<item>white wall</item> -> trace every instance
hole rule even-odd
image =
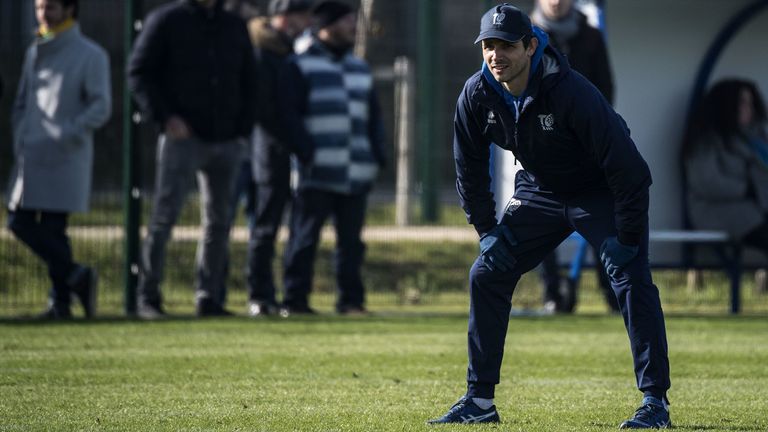
[[[615,79],[617,111],[626,119],[638,148],[649,164],[654,181],[651,191],[650,221],[652,229],[678,229],[681,223],[680,180],[678,152],[691,91],[699,68],[705,54],[714,39],[732,17],[753,0],[607,0],[605,14],[609,51]],[[755,17],[729,42],[717,63],[710,83],[723,76],[740,76],[755,80],[766,96],[768,91],[768,11],[764,10]],[[678,251],[656,246],[651,251],[652,260],[665,262],[677,256]],[[508,184],[499,191],[498,202],[505,205],[513,188]],[[511,153],[502,156],[505,171],[510,172],[520,168],[513,165]]]

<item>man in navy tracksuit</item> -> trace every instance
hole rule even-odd
[[[619,303],[630,340],[638,388],[645,394],[641,406],[632,418],[622,423],[621,428],[665,427],[670,425],[666,394],[670,386],[665,326],[658,291],[650,275],[648,256],[648,207],[651,178],[647,165],[631,140],[626,124],[594,86],[570,68],[564,57],[547,44],[547,34],[532,25],[527,15],[505,3],[488,11],[481,19],[481,32],[475,43],[482,42],[484,67],[467,81],[456,105],[454,149],[458,192],[467,217],[480,236],[480,254],[470,271],[471,298],[468,337],[469,364],[467,373],[468,391],[443,417],[430,421],[436,423],[496,422],[500,419],[492,400],[499,377],[513,291],[521,275],[530,270],[574,230],[580,233],[593,247],[597,247]],[[510,200],[499,223],[495,216],[495,203],[490,188],[489,162],[492,143],[513,153],[524,169],[517,173],[514,197]]]

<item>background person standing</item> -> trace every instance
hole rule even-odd
[[[310,161],[300,161],[298,168],[298,188],[291,212],[290,236],[285,256],[285,295],[282,314],[314,313],[308,302],[313,280],[313,268],[321,229],[328,217],[332,217],[336,232],[335,269],[338,294],[335,311],[345,314],[365,313],[365,291],[360,273],[365,251],[361,236],[367,205],[367,197],[380,167],[384,165],[383,142],[383,129],[378,102],[373,87],[373,80],[368,65],[351,53],[355,41],[356,15],[352,7],[339,1],[323,1],[313,11],[316,31],[307,50],[295,57],[290,82],[296,85],[298,100],[287,100],[288,105],[296,108],[306,127],[307,137],[298,141],[314,143],[313,155]]]
[[[155,193],[152,213],[143,247],[138,289],[139,303],[137,309],[140,318],[157,319],[165,315],[159,286],[163,275],[166,245],[185,200],[192,178],[196,175],[201,198],[203,234],[198,244],[196,259],[196,312],[198,316],[231,315],[222,305],[220,292],[226,282],[233,188],[244,149],[244,141],[251,133],[256,116],[255,103],[257,72],[251,44],[244,21],[232,13],[223,10],[221,0],[182,0],[157,8],[147,17],[144,28],[137,39],[128,68],[129,84],[139,105],[161,128],[158,145]]]
[[[47,319],[71,318],[70,297],[73,292],[83,305],[86,317],[92,317],[96,307],[96,272],[91,268],[74,262],[69,239],[66,232],[69,212],[87,212],[90,198],[93,157],[93,132],[107,121],[111,114],[111,93],[109,59],[106,51],[81,33],[77,22],[78,0],[35,0],[35,14],[40,25],[34,41],[26,53],[17,94],[12,110],[13,141],[15,157],[9,192],[9,229],[41,259],[46,263],[52,284],[48,308],[40,317]]]
[[[311,24],[312,0],[272,0],[269,5],[269,16],[252,19],[248,24],[260,73],[257,98],[261,121],[255,128],[252,137],[251,164],[257,199],[249,237],[247,265],[248,313],[253,317],[276,313],[278,309],[273,271],[276,238],[286,206],[291,198],[290,181],[291,163],[290,156],[292,152],[306,162],[310,162],[312,143],[302,138],[293,141],[289,133],[297,127],[285,123],[300,122],[301,118],[292,118],[291,110],[286,110],[280,101],[285,91],[294,91],[294,83],[284,81],[288,70],[288,59],[294,53],[293,40]]]
[[[607,50],[602,33],[597,29],[589,25],[587,17],[575,7],[573,0],[537,0],[531,16],[532,22],[548,33],[550,44],[566,56],[572,69],[582,74],[599,90],[609,103],[614,104],[614,84]],[[544,287],[544,307],[547,312],[573,313],[577,300],[578,281],[567,278],[565,284],[561,284],[562,280],[558,263],[557,248],[543,260],[540,271]],[[596,249],[591,248],[594,254],[595,269],[599,285],[612,312],[619,312],[619,305],[611,286]]]

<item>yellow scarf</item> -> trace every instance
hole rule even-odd
[[[45,24],[40,24],[38,31],[38,36],[44,39],[49,39],[54,37],[58,34],[67,30],[74,26],[75,22],[74,18],[68,18],[60,24],[49,29]]]

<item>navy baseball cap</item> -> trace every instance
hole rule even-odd
[[[474,43],[476,44],[482,40],[494,38],[503,40],[509,42],[516,42],[524,38],[525,36],[532,35],[532,25],[529,17],[519,9],[507,3],[505,3],[494,7],[487,11],[481,19],[479,35]]]

